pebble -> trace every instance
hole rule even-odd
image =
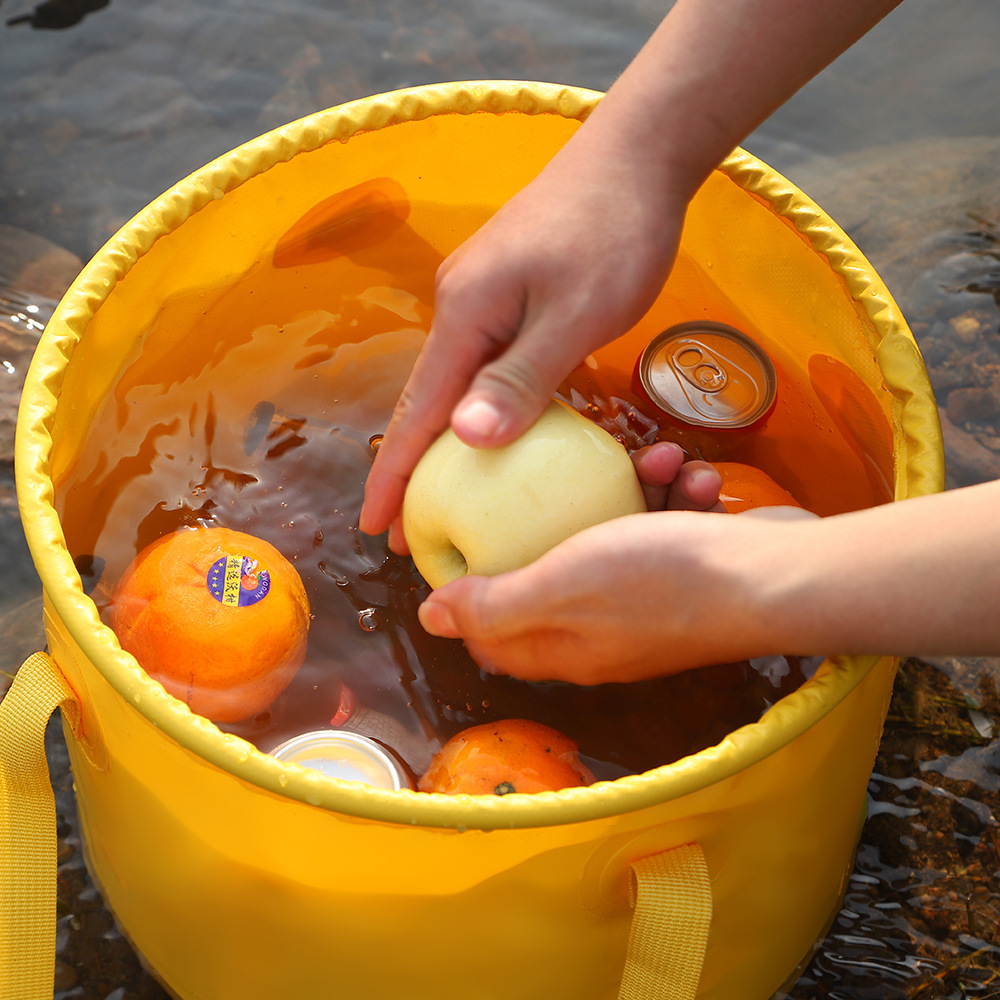
[[[77,986],[79,979],[79,971],[66,962],[57,959],[55,963],[54,978],[53,986],[56,993],[70,990]]]
[[[1000,417],[1000,393],[994,388],[962,387],[952,390],[947,397],[947,414],[950,421],[959,426],[988,424]]]
[[[0,224],[0,283],[29,296],[36,296],[55,301],[61,297],[82,268],[83,262],[78,256],[43,237],[12,226]]]
[[[980,333],[981,323],[972,313],[967,312],[953,318],[948,322],[956,338],[963,344],[970,345],[975,342]]]
[[[1000,456],[982,445],[975,435],[957,426],[950,420],[946,411],[939,410],[941,419],[942,435],[947,461],[947,484],[948,488],[982,482],[1000,478]]]
[[[21,663],[34,653],[46,649],[46,643],[43,616],[43,600],[41,596],[37,596],[0,616],[0,637],[3,647],[0,657],[0,697],[6,692],[14,675]]]
[[[991,451],[996,452],[1000,452],[1000,436],[992,434],[976,434],[978,442]]]

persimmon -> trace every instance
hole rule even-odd
[[[746,464],[733,462],[715,462],[714,465],[722,477],[722,485],[719,498],[728,513],[736,513],[753,508],[773,506],[802,506],[791,494],[760,469]]]
[[[184,528],[157,540],[140,552],[114,587],[108,618],[122,648],[134,655],[142,668],[171,694],[187,703],[193,711],[217,722],[233,722],[252,717],[266,709],[288,685],[305,658],[310,618],[308,598],[298,572],[278,550],[263,539],[222,527]]]
[[[530,793],[591,784],[596,779],[579,758],[577,744],[560,732],[543,724],[523,719],[506,719],[469,728],[452,737],[436,755],[418,785],[419,791],[452,794],[491,794]]]

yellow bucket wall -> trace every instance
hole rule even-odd
[[[405,299],[412,327],[427,330],[436,264],[540,169],[584,119],[600,95],[545,84],[473,83],[422,88],[366,99],[290,124],[223,156],[168,191],[120,231],[83,271],[48,325],[26,385],[18,426],[17,473],[26,534],[45,589],[47,632],[53,657],[81,702],[81,723],[68,739],[90,867],[126,933],[157,976],[182,1000],[260,1000],[346,996],[477,1000],[607,1000],[618,995],[632,919],[627,893],[630,862],[693,841],[703,849],[711,882],[712,920],[698,994],[704,1000],[764,1000],[796,970],[835,913],[848,874],[895,667],[891,657],[831,658],[801,689],[715,747],[643,775],[537,796],[470,798],[373,791],[278,762],[193,714],[148,678],[102,623],[71,562],[113,510],[109,499],[89,492],[95,442],[109,431],[95,423],[107,397],[124,407],[134,387],[169,385],[254,327],[286,317],[290,298],[303,310],[326,309],[343,317],[342,344],[381,336]],[[824,515],[940,489],[943,468],[934,404],[916,345],[886,289],[845,234],[795,187],[740,149],[705,183],[691,207],[676,268],[654,308],[632,332],[597,355],[627,383],[638,352],[655,333],[677,321],[702,318],[728,322],[760,340],[779,368],[779,408],[755,443],[754,457],[780,471],[807,503]],[[315,214],[332,219],[344,252],[310,264],[309,246],[286,236]]]

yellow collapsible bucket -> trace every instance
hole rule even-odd
[[[121,383],[167,385],[169,373],[197,367],[239,330],[293,309],[329,308],[343,346],[384,335],[387,309],[421,331],[429,326],[435,265],[539,171],[593,109],[600,95],[551,84],[484,82],[429,86],[378,96],[310,116],[249,142],[181,181],[127,224],[83,270],[48,325],[27,380],[18,423],[17,481],[24,527],[44,589],[48,648],[24,663],[0,709],[0,993],[18,1000],[52,997],[56,834],[41,737],[48,714],[61,705],[90,869],[121,926],[154,975],[182,1000],[325,1000],[330,997],[522,1000],[641,998],[765,999],[795,973],[837,911],[849,872],[896,663],[888,657],[831,658],[799,689],[713,747],[647,773],[558,792],[486,798],[383,791],[284,764],[196,715],[147,677],[101,621],[74,565],[73,533],[107,501],[89,494],[78,465],[99,409]],[[643,345],[677,320],[711,319],[750,333],[768,349],[784,379],[780,406],[759,439],[758,458],[781,436],[785,480],[820,514],[936,491],[943,479],[934,402],[915,343],[885,287],[839,228],[795,187],[740,149],[710,177],[691,205],[676,269],[645,320],[596,358],[627,381]],[[261,279],[261,268],[289,250],[286,235],[311,218],[301,262]],[[309,242],[330,237],[346,249],[311,264]]]

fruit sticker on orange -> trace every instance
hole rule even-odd
[[[260,569],[257,560],[241,555],[237,556],[227,555],[213,563],[206,578],[208,589],[217,600],[226,606],[243,607],[255,604],[266,596],[270,588],[270,575],[266,569]]]
[[[107,613],[122,649],[132,654],[149,675],[198,713],[217,722],[237,722],[263,712],[287,687],[306,657],[311,612],[304,586],[294,566],[274,546],[254,536],[220,526],[184,528],[157,539],[139,553],[116,584]],[[243,608],[237,615],[231,607]]]

